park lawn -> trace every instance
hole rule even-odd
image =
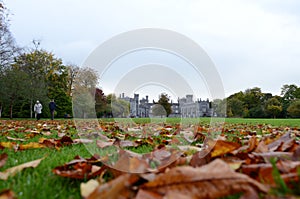
[[[62,177],[54,174],[52,171],[55,167],[60,166],[72,160],[78,155],[85,158],[90,158],[92,155],[83,144],[73,144],[55,148],[42,148],[21,150],[17,150],[13,148],[2,148],[0,154],[6,153],[8,157],[6,164],[0,170],[3,171],[14,166],[41,158],[44,158],[36,168],[28,168],[5,180],[0,180],[0,190],[11,189],[17,198],[82,198],[80,192],[80,183],[89,181],[86,179],[75,179]],[[59,133],[64,133],[72,139],[76,139],[80,138],[71,120],[57,120],[53,122],[49,120],[42,120],[38,122],[31,120],[0,120],[0,142],[12,142],[20,144],[27,144],[33,142],[38,142],[40,138],[55,139],[59,139]],[[255,119],[225,118],[224,128],[249,128],[254,132],[261,128],[261,124],[266,129],[279,129],[279,131],[285,131],[289,129],[299,130],[300,126],[300,119]],[[211,122],[211,118],[196,118],[183,121],[179,118],[168,118],[165,120],[151,120],[162,125],[169,125],[173,126],[179,123],[189,124],[193,125],[198,124],[206,126]],[[153,148],[143,145],[130,149],[138,153],[147,153]],[[132,121],[139,125],[143,125],[151,122],[150,118],[134,118]],[[115,121],[111,119],[99,119],[101,125],[111,125]],[[26,136],[31,133],[28,129],[40,131],[36,136]],[[16,141],[12,141],[7,138],[8,136],[20,139],[25,139],[25,142]],[[43,123],[48,125],[46,131],[42,130]],[[234,136],[238,136],[239,129],[233,132]],[[223,122],[223,119],[214,118],[218,122]],[[287,190],[283,190],[281,194],[286,194]],[[122,122],[128,122],[128,118]],[[123,120],[117,120],[120,124]],[[233,197],[238,198],[239,194]],[[118,133],[127,133],[121,131]],[[293,195],[297,193],[292,191]],[[231,196],[226,197],[231,199]],[[49,132],[52,134],[45,134]]]
[[[271,125],[277,127],[281,126],[292,127],[300,127],[300,119],[293,119],[289,118],[285,119],[281,118],[277,119],[253,118],[217,118],[203,117],[201,118],[160,118],[156,119],[146,118],[120,118],[122,119],[104,118],[100,119],[100,121],[109,122],[114,122],[115,120],[120,121],[128,122],[130,120],[138,124],[140,124],[154,122],[158,121],[159,122],[163,122],[172,124],[183,123],[188,123],[195,124],[202,123],[219,122],[217,121],[224,122],[230,124],[243,124],[248,125],[246,124],[254,125],[258,124],[267,125]]]

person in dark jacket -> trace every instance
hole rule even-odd
[[[51,120],[55,119],[54,118],[54,114],[56,107],[56,105],[53,99],[52,99],[50,103],[49,102],[49,107],[51,116]]]

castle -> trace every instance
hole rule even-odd
[[[213,116],[214,111],[208,99],[207,100],[203,100],[199,99],[195,101],[193,101],[193,95],[190,94],[183,98],[178,98],[177,102],[170,101],[172,112],[169,116],[170,117],[196,118],[197,117],[209,117]],[[134,94],[133,98],[128,97],[123,93],[122,93],[119,98],[128,102],[129,102],[130,106],[130,117],[152,117],[152,108],[155,104],[154,99],[153,102],[149,102],[149,99],[147,95],[145,98],[139,99],[139,94]]]

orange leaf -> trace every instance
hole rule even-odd
[[[215,140],[208,140],[207,144],[208,144],[209,147],[213,147],[211,153],[211,157],[215,157],[219,156],[224,155],[231,152],[240,147],[240,144],[234,142],[230,142],[221,140],[213,141]]]

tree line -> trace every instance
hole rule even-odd
[[[300,87],[294,84],[284,84],[281,89],[281,96],[274,96],[270,93],[263,93],[260,88],[256,87],[235,93],[226,98],[222,100],[218,99],[213,101],[213,106],[217,115],[221,116],[232,117],[255,118],[285,118],[289,117],[294,118],[300,118]]]

